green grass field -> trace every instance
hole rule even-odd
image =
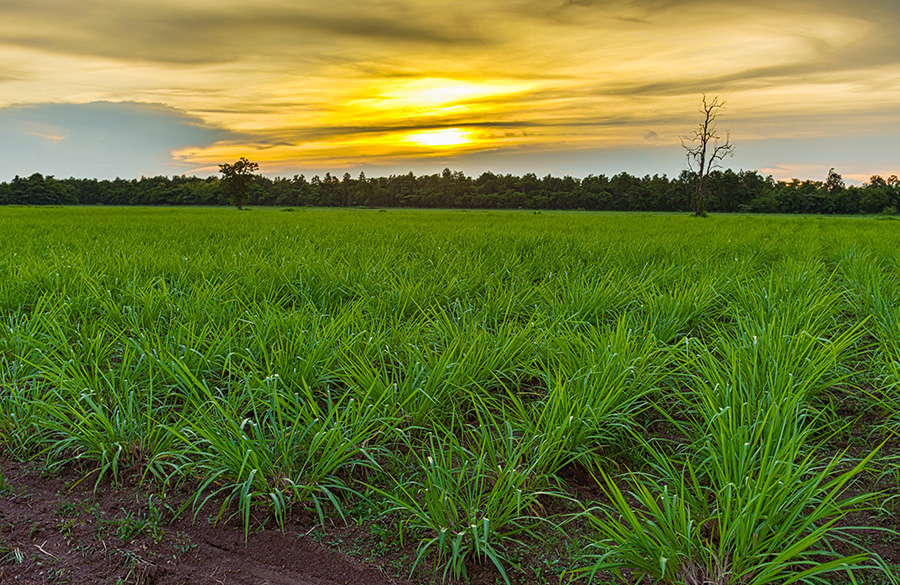
[[[0,450],[8,458],[36,458],[49,466],[78,466],[87,482],[146,482],[162,491],[176,483],[194,486],[183,513],[212,507],[214,517],[252,532],[266,516],[280,523],[300,509],[311,509],[320,522],[351,520],[364,509],[388,522],[397,546],[412,546],[410,567],[459,580],[473,561],[493,567],[501,581],[536,579],[539,570],[520,561],[551,540],[575,541],[563,577],[596,582],[722,583],[898,582],[896,565],[870,551],[871,528],[890,532],[900,521],[900,223],[866,218],[769,217],[376,210],[271,210],[88,208],[0,208]],[[567,480],[575,470],[592,474],[599,485],[594,499],[579,498]]]

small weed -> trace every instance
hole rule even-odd
[[[63,516],[78,515],[78,510],[75,504],[71,502],[65,501],[60,501],[57,505],[54,512],[56,515]]]
[[[88,559],[92,557],[96,551],[95,547],[88,545],[81,544],[74,546],[72,550],[80,555],[83,559]]]
[[[321,530],[315,529],[309,533],[313,541],[321,543],[333,551],[343,551],[344,540],[342,537],[330,534]]]
[[[131,582],[140,584],[146,582],[145,571],[149,563],[140,557],[136,552],[120,548],[117,552],[118,556],[123,557],[124,561],[123,566],[129,570],[124,582]]]
[[[31,524],[29,531],[29,538],[33,539],[37,536],[43,533],[45,529],[41,526],[37,524]]]
[[[78,524],[77,520],[73,518],[69,518],[60,523],[59,527],[59,531],[67,538],[71,537],[72,528]]]
[[[192,540],[184,531],[180,531],[176,536],[176,540],[173,546],[177,551],[183,554],[197,547],[197,543]]]
[[[129,542],[135,538],[144,535],[150,535],[156,543],[160,542],[164,535],[159,523],[158,512],[147,517],[143,517],[139,514],[128,512],[123,517],[111,519],[105,518],[99,519],[98,528],[99,537],[103,540],[112,533],[124,543]]]
[[[4,496],[9,495],[13,493],[13,488],[6,479],[2,468],[0,468],[0,496]]]
[[[98,503],[89,498],[79,501],[60,500],[57,504],[54,513],[59,516],[66,516],[78,518],[86,513],[94,516],[95,519],[98,519],[102,512]],[[62,496],[59,492],[57,495]]]
[[[0,541],[0,565],[11,564],[20,564],[25,561],[25,556],[22,550],[17,547],[11,547]]]
[[[373,541],[372,548],[372,554],[378,557],[387,555],[394,547],[398,545],[397,540],[397,532],[381,524],[372,524],[370,531]]]
[[[398,559],[394,559],[388,562],[385,566],[393,571],[398,575],[404,574],[408,565],[409,559],[405,557]]]
[[[387,498],[370,489],[352,506],[347,508],[346,512],[349,519],[352,519],[357,526],[365,526],[383,515],[384,511],[390,508],[390,503]]]
[[[59,568],[51,569],[46,572],[46,578],[48,582],[55,583],[71,583],[71,577],[67,577],[67,569],[61,567]]]

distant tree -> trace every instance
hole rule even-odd
[[[242,210],[243,206],[246,202],[249,194],[249,189],[254,177],[254,171],[257,171],[259,167],[257,163],[250,161],[242,156],[238,161],[233,164],[226,163],[219,165],[220,171],[223,175],[221,185],[231,204],[236,205],[238,210]]]
[[[831,168],[828,173],[825,184],[825,188],[828,193],[829,194],[834,196],[845,189],[845,184],[841,175],[836,172],[834,168]]]
[[[352,206],[355,204],[356,196],[356,182],[348,172],[345,172],[342,178],[340,186],[340,190],[342,194],[342,206]]]
[[[897,195],[896,190],[891,186],[890,182],[879,175],[873,175],[863,186],[862,192],[860,198],[860,204],[861,210],[865,213],[882,213],[892,207],[896,211]]]
[[[703,216],[708,176],[710,171],[721,166],[717,164],[726,156],[733,156],[734,146],[730,141],[730,135],[727,131],[724,143],[720,141],[717,131],[716,121],[719,110],[725,106],[725,102],[719,101],[718,96],[708,102],[706,94],[702,94],[702,103],[699,110],[702,115],[702,119],[697,128],[687,136],[682,137],[682,145],[686,152],[689,170],[694,176],[696,183],[696,196],[694,210],[696,216]]]
[[[76,190],[73,186],[66,182],[55,179],[52,175],[44,176],[39,173],[35,173],[27,178],[16,176],[4,191],[4,202],[13,204],[34,205],[45,205],[78,204],[79,202]]]

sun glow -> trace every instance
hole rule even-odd
[[[365,96],[350,100],[346,105],[359,112],[367,112],[390,117],[407,116],[440,116],[466,114],[495,108],[498,101],[502,101],[512,95],[520,94],[535,87],[534,83],[504,80],[488,81],[469,81],[435,78],[419,78],[421,79],[386,82],[380,82],[377,86],[366,88]]]
[[[432,130],[413,133],[406,135],[405,141],[413,143],[420,146],[435,147],[451,147],[464,145],[473,142],[473,140],[469,132],[455,128],[450,128],[446,129]]]

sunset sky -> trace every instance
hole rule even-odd
[[[449,167],[475,176],[483,171],[583,176],[602,173],[677,174],[686,166],[680,139],[696,126],[701,92],[725,100],[718,127],[729,130],[737,152],[725,165],[775,176],[824,179],[831,166],[851,182],[900,172],[900,4],[897,0],[759,0],[724,3],[720,0],[257,0],[253,3],[223,0],[0,0],[0,181],[33,173],[100,178],[216,173],[218,164],[245,156],[273,175],[430,173]]]

